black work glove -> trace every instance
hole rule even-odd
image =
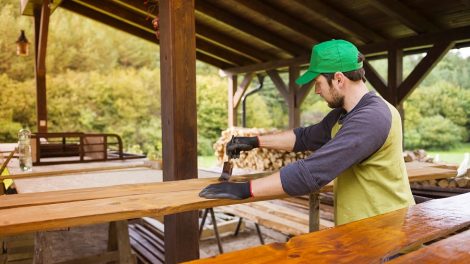
[[[221,182],[223,183],[212,184],[204,188],[199,194],[200,197],[211,199],[237,199],[235,200],[245,199],[251,197],[250,182],[242,182],[238,183],[232,182]]]
[[[253,137],[233,137],[226,146],[226,153],[229,157],[234,158],[239,158],[240,152],[243,151],[248,151],[253,149],[259,147],[259,140],[257,136]]]

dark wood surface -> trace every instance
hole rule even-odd
[[[456,231],[470,226],[470,194],[463,194],[454,197],[434,200],[410,207],[325,230],[294,237],[286,243],[275,243],[220,255],[216,257],[195,261],[191,263],[273,263],[382,263],[385,259],[394,255],[407,248],[418,246],[425,242],[451,234]],[[459,258],[462,263],[469,258]],[[465,236],[466,243],[470,244],[467,236]]]
[[[177,181],[197,178],[197,133],[196,80],[196,49],[194,1],[178,0],[165,0],[159,1],[160,29],[160,58],[161,76],[162,134],[163,172],[163,181]],[[187,260],[199,258],[198,218],[197,211],[184,210],[177,214],[166,214],[164,219],[165,229],[165,263],[176,263]]]

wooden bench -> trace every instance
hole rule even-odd
[[[457,231],[470,227],[470,193],[443,199],[434,200],[410,207],[325,230],[294,237],[286,243],[275,243],[220,255],[216,257],[194,261],[189,263],[222,263],[226,264],[231,263],[381,263],[406,249],[416,247],[426,242],[449,235]],[[424,258],[431,259],[431,257],[426,255],[431,249],[424,248],[414,252]],[[466,244],[470,244],[468,234],[462,234],[457,237],[447,239],[464,240]],[[457,257],[459,261],[464,262],[469,258],[463,258],[468,252]],[[398,261],[406,257],[411,259],[414,255],[405,255],[394,260]],[[431,247],[442,247],[441,245],[448,242],[443,241]]]

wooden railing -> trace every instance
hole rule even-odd
[[[33,165],[46,165],[85,162],[114,160],[146,157],[142,155],[128,154],[123,152],[123,148],[122,139],[116,134],[96,133],[64,132],[62,133],[36,133],[32,135],[32,145]]]

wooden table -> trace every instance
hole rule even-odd
[[[333,228],[294,237],[286,243],[275,243],[229,253],[206,259],[189,262],[194,264],[219,263],[230,264],[249,263],[383,263],[389,258],[407,249],[418,247],[423,243],[450,235],[450,237],[428,247],[421,248],[414,252],[394,259],[391,263],[464,263],[468,262],[470,255],[470,230],[452,237],[453,233],[470,227],[470,193],[449,198],[433,200],[410,207],[343,225]],[[436,247],[445,251],[435,252]]]
[[[90,171],[78,174],[75,170],[70,177],[63,177],[63,171],[26,173],[10,176],[17,181],[19,190],[32,193],[22,193],[15,195],[0,197],[0,234],[9,235],[47,230],[99,223],[125,221],[129,219],[147,216],[159,216],[225,205],[283,198],[288,196],[283,195],[242,200],[209,200],[198,196],[199,191],[211,183],[216,183],[219,173],[204,173],[206,178],[194,179],[175,182],[149,182],[145,180],[149,175],[145,168],[138,167],[114,171],[110,170],[106,172]],[[409,168],[410,181],[437,178],[451,177],[455,175],[455,170],[428,167],[424,168]],[[318,227],[318,207],[312,206],[310,222],[314,229]],[[106,181],[100,181],[88,174],[105,176],[117,172],[116,182]],[[271,173],[263,173],[251,175],[233,177],[234,180],[242,181],[264,176]],[[117,182],[118,178],[125,181],[143,179],[140,184],[124,184],[129,182]],[[89,188],[88,184],[94,184],[99,181],[104,186]],[[333,186],[327,185],[321,191],[331,191]],[[67,178],[73,184],[73,189],[67,188]],[[161,180],[161,175],[154,171],[155,179]],[[53,185],[54,179],[59,183],[60,188]],[[91,177],[86,181],[76,181],[71,179],[85,179]],[[34,185],[42,187],[34,191]],[[37,176],[48,176],[41,179]],[[93,171],[97,168],[88,168]]]

